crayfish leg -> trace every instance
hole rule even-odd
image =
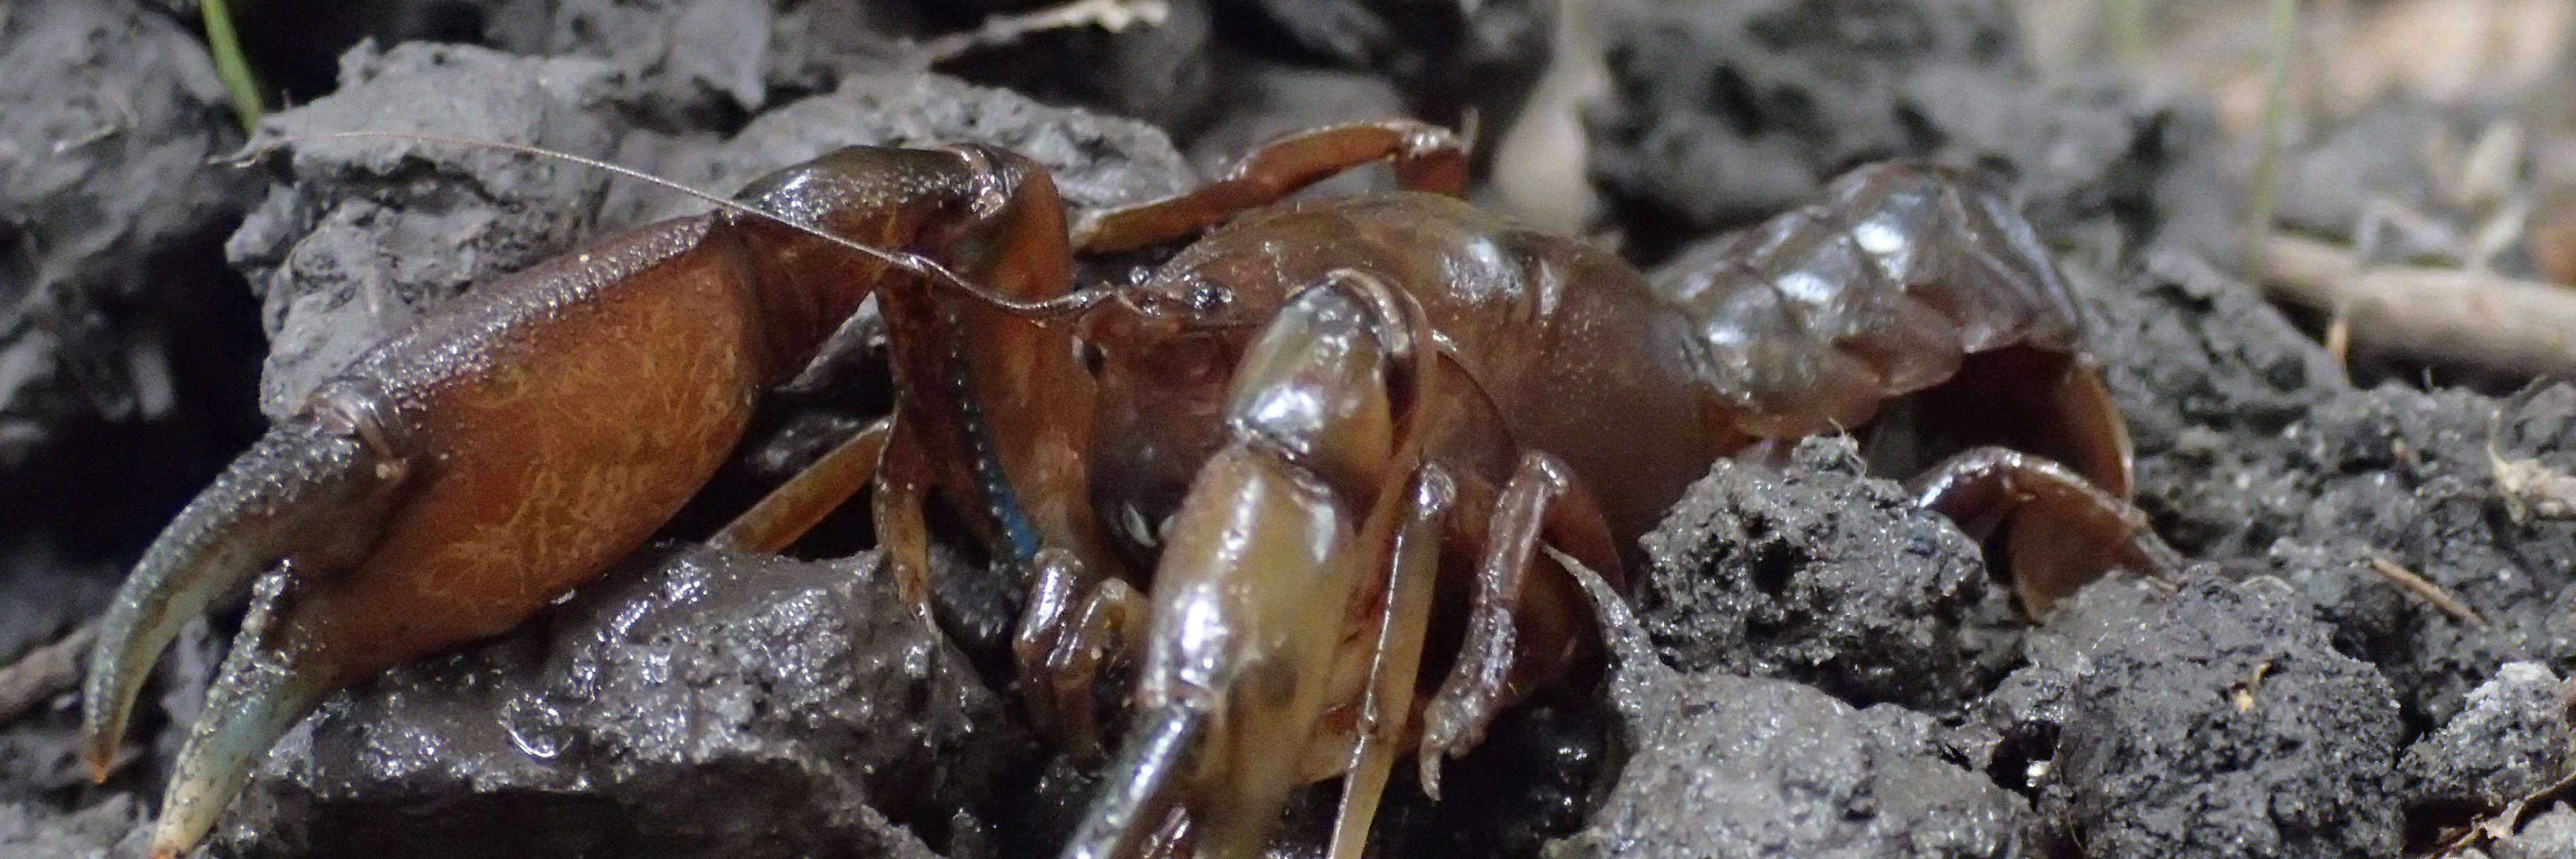
[[[895,579],[899,595],[925,624],[933,622],[929,564],[930,537],[925,513],[930,483],[935,479],[914,432],[914,425],[904,421],[900,410],[893,418],[892,434],[882,454],[871,499],[872,515],[884,563]]]
[[[1057,736],[1072,754],[1096,760],[1103,755],[1096,685],[1105,667],[1143,653],[1150,608],[1144,595],[1120,578],[1100,576],[1067,551],[1050,547],[1037,553],[1028,605],[1013,636],[1012,649],[1025,699],[1039,730]]]
[[[1371,162],[1386,160],[1394,167],[1398,188],[1464,198],[1468,181],[1466,148],[1452,132],[1429,124],[1400,119],[1332,126],[1296,132],[1264,143],[1235,163],[1223,177],[1179,195],[1085,215],[1074,230],[1074,245],[1086,252],[1118,252],[1181,238],[1213,226],[1238,213],[1278,202],[1306,187]]]
[[[1571,581],[1530,577],[1542,542],[1575,556],[1596,569],[1620,570],[1616,544],[1597,502],[1566,465],[1544,452],[1527,452],[1493,504],[1470,603],[1466,635],[1458,661],[1426,708],[1419,758],[1424,792],[1438,798],[1438,764],[1479,744],[1495,716],[1532,673],[1551,671],[1571,662],[1586,642],[1581,632],[1557,620],[1574,617]]]
[[[1400,511],[1401,521],[1384,544],[1388,574],[1383,608],[1378,620],[1350,765],[1345,777],[1328,859],[1359,859],[1411,719],[1418,676],[1432,615],[1434,588],[1439,574],[1442,525],[1458,499],[1454,478],[1437,465],[1424,465],[1413,482],[1412,502]]]
[[[2079,353],[2024,346],[2014,346],[1966,356],[1956,377],[1910,396],[1897,411],[1911,411],[1910,422],[1888,421],[1870,430],[1869,454],[1873,471],[1900,476],[1918,473],[1952,453],[1990,445],[2022,450],[2068,467],[2110,496],[2126,499],[2132,489],[2132,445],[2124,424],[2094,361]],[[1916,448],[1900,455],[1889,455],[1891,446]]]
[[[782,551],[872,482],[894,427],[891,415],[870,423],[776,488],[730,522],[708,541],[714,546],[743,553],[770,554]]]
[[[1954,456],[1907,484],[1921,505],[1946,515],[1980,541],[2001,530],[2006,544],[2002,561],[2027,616],[2044,619],[2057,603],[2112,570],[2123,569],[2165,579],[2179,573],[2182,558],[2153,532],[2143,512],[2054,461],[2007,448],[1983,446]]]

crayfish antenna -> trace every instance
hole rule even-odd
[[[372,542],[404,470],[361,431],[327,416],[299,419],[273,429],[182,511],[148,549],[104,615],[83,690],[82,757],[93,780],[107,778],[138,693],[153,664],[183,625],[218,600],[240,593],[254,576],[293,556],[322,563],[348,557]]]
[[[1184,779],[1179,778],[1189,752],[1209,721],[1206,711],[1175,701],[1155,710],[1133,729],[1062,856],[1066,859],[1126,859],[1137,855],[1147,838],[1153,835],[1176,806]]]
[[[736,215],[770,222],[848,251],[915,274],[976,301],[1034,319],[1070,318],[1120,293],[1118,286],[1079,289],[1057,296],[1025,300],[1006,295],[960,276],[936,261],[920,255],[876,246],[825,230],[804,219],[715,194],[669,178],[595,158],[532,145],[417,132],[383,131],[340,131],[281,136],[249,145],[228,159],[238,167],[253,164],[272,153],[302,143],[338,140],[390,139],[495,150],[557,160],[652,185],[695,199]]]

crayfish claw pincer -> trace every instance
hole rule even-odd
[[[263,573],[250,617],[207,699],[207,714],[192,733],[179,759],[155,838],[156,855],[170,855],[195,842],[211,825],[260,753],[343,678],[324,651],[299,640],[305,635],[274,624],[291,581],[353,563],[375,543],[412,472],[367,396],[335,387],[317,393],[305,414],[270,431],[181,513],[148,550],[105,614],[84,689],[82,756],[94,780],[107,778],[144,678],[183,624],[220,600],[232,598]]]

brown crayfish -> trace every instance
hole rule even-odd
[[[1474,745],[1498,709],[1597,656],[1590,616],[1555,552],[1615,578],[1638,560],[1637,539],[1715,458],[1774,452],[1782,440],[1866,423],[1892,399],[1912,403],[1921,499],[1999,546],[2025,608],[2033,613],[2104,568],[2162,570],[2175,562],[2128,505],[2127,436],[2077,339],[2076,310],[2028,225],[1966,175],[1914,163],[1869,166],[1833,184],[1823,201],[1742,233],[1669,282],[1652,283],[1611,254],[1467,207],[1465,155],[1447,131],[1407,121],[1306,131],[1260,147],[1225,178],[1161,201],[1068,218],[1047,174],[1016,154],[987,146],[844,149],[755,181],[726,210],[651,224],[473,291],[363,355],[239,459],[151,545],[105,621],[86,690],[85,753],[95,772],[108,766],[145,672],[185,620],[270,568],[287,587],[257,601],[181,757],[154,843],[168,857],[202,839],[270,744],[330,692],[398,661],[507,629],[638,547],[727,459],[762,389],[787,379],[866,297],[881,304],[896,392],[894,411],[737,521],[717,541],[772,551],[864,485],[888,564],[927,622],[929,509],[1021,576],[1029,594],[1013,653],[1039,725],[1076,746],[1099,742],[1089,694],[1103,659],[1132,660],[1136,679],[1123,750],[1066,855],[1248,855],[1267,841],[1292,788],[1340,775],[1345,784],[1333,855],[1355,856],[1394,763],[1413,753],[1435,791],[1438,761]],[[1205,233],[1142,285],[1074,290],[1072,255],[1172,242]],[[1382,159],[1402,191],[1281,205],[1300,186]]]

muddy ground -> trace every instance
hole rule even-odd
[[[1079,207],[1144,199],[1190,185],[1254,139],[1322,122],[1406,114],[1478,130],[1483,169],[1545,171],[1593,195],[1583,232],[1650,268],[1700,240],[1790,207],[1854,164],[1913,155],[1989,169],[2042,232],[2086,314],[2086,337],[2137,445],[2137,504],[2191,566],[2175,582],[2096,584],[2041,627],[2023,623],[1981,547],[1828,438],[1801,445],[1780,469],[1720,463],[1650,536],[1631,605],[1603,612],[1621,654],[1606,684],[1540,696],[1447,770],[1438,804],[1401,767],[1376,838],[1381,856],[2399,856],[2431,851],[2481,821],[2473,853],[2576,857],[2576,812],[2540,792],[2569,775],[2576,641],[2576,524],[2536,517],[2497,477],[2510,462],[2576,473],[2576,388],[2364,357],[2353,384],[2305,317],[2267,305],[2236,257],[2242,162],[2204,99],[2146,95],[2112,75],[2038,73],[2010,8],[1984,0],[1643,2],[1595,7],[1600,90],[1575,107],[1541,73],[1564,39],[1551,2],[1173,0],[1159,26],[1056,30],[930,59],[921,47],[1031,2],[375,0],[358,4],[273,3],[243,21],[253,64],[298,107],[266,118],[262,132],[415,131],[556,146],[720,189],[843,144],[986,140],[1032,156]],[[334,699],[277,748],[215,839],[215,856],[1046,856],[1069,828],[1094,774],[1022,725],[996,647],[1019,597],[963,569],[941,595],[943,637],[904,622],[852,516],[778,559],[724,555],[696,544],[722,516],[886,406],[883,373],[864,324],[764,412],[735,464],[653,549],[501,639],[403,667]],[[224,461],[358,350],[475,282],[691,205],[687,200],[552,161],[411,142],[310,143],[246,169],[205,163],[242,146],[190,14],[142,0],[25,0],[0,16],[0,662],[41,655],[97,612],[144,542]],[[0,720],[0,855],[132,855],[237,608],[191,629],[163,666],[115,776],[91,787],[70,753],[79,698],[58,681]],[[2425,180],[2367,140],[2470,118],[2438,106],[2394,104],[2290,152],[2282,222],[2328,235],[2351,231],[2371,193],[2420,193]],[[1503,139],[1525,104],[1580,130],[1532,157]],[[1286,839],[1308,845],[1331,808],[1320,790],[1293,809]],[[2397,585],[2387,569],[2411,570],[2452,604]],[[1091,278],[1130,277],[1142,257],[1092,264]],[[1496,181],[1479,198],[1527,207]]]

